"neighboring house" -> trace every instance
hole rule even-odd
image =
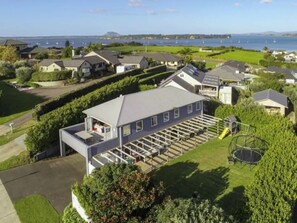
[[[21,51],[28,47],[28,44],[24,42],[18,40],[12,39],[5,39],[7,40],[0,41],[0,47],[1,45],[4,46],[11,46],[15,47],[17,51]]]
[[[222,65],[222,66],[215,68],[210,71],[206,73],[207,75],[219,77],[219,78],[224,84],[242,85],[245,79],[245,78],[244,74],[239,71],[238,69],[228,65]]]
[[[134,69],[137,68],[144,69],[148,67],[148,62],[144,56],[124,56],[124,57],[119,59],[121,65],[128,66]]]
[[[31,47],[28,47],[24,49],[20,52],[20,57],[24,59],[34,59],[36,56],[37,55],[41,53],[49,53],[49,50],[46,48],[35,46]]]
[[[187,64],[186,66],[179,70],[163,81],[161,82],[160,87],[173,86],[190,92],[207,96],[214,97],[218,97],[219,88],[220,84],[219,78],[215,76],[211,76],[206,74],[198,69],[194,66],[190,64]]]
[[[164,87],[122,96],[83,111],[86,116],[85,121],[86,122],[60,129],[60,149],[62,157],[66,154],[65,145],[69,146],[78,152],[86,158],[87,175],[96,167],[99,167],[109,162],[135,162],[142,161],[159,153],[162,149],[166,149],[166,143],[180,140],[194,130],[199,134],[210,123],[216,125],[208,115],[207,121],[203,121],[203,103],[205,97],[173,87]],[[202,117],[201,121],[190,121],[198,117]],[[193,123],[187,125],[183,122],[189,122]],[[185,126],[175,127],[178,124]]]
[[[85,60],[92,66],[91,71],[92,73],[100,71],[105,71],[106,69],[106,64],[105,60],[104,60],[97,56],[87,56],[80,58],[76,58],[80,60]]]
[[[112,71],[116,71],[116,66],[120,65],[120,62],[118,58],[117,53],[113,52],[114,51],[103,50],[101,51],[93,51],[85,55],[85,57],[96,56],[102,59],[105,63],[105,67],[107,70],[110,66],[110,68]]]
[[[226,62],[222,65],[224,66],[225,65],[233,68],[237,70],[237,72],[241,73],[245,73],[247,70],[247,65],[246,67],[245,63],[238,61],[232,60],[230,60]]]
[[[263,106],[264,106],[266,111],[272,114],[278,113],[285,117],[286,113],[286,112],[288,108],[288,97],[274,90],[270,89],[267,90],[261,91],[253,94],[253,98],[255,102]]]
[[[220,86],[219,91],[219,99],[223,104],[227,104],[232,105],[233,103],[233,87],[231,86]]]
[[[290,62],[296,62],[297,58],[297,57],[296,53],[292,52],[290,53],[286,53],[284,56],[285,61]]]
[[[296,84],[297,82],[297,70],[291,69],[287,69],[275,67],[269,67],[265,69],[264,72],[269,73],[274,73],[283,74],[284,76],[285,83],[290,84]]]
[[[181,57],[176,56],[169,53],[142,53],[141,55],[147,58],[152,59],[152,60],[157,62],[160,64],[164,64],[169,67],[172,68],[178,68],[184,65],[183,60]]]
[[[43,72],[49,72],[66,70],[70,70],[78,72],[82,72],[84,75],[85,76],[89,76],[90,74],[91,64],[85,60],[63,60],[47,59],[43,59],[39,64],[39,70]]]

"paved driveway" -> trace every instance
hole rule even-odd
[[[8,193],[12,201],[13,202],[26,196],[33,194],[41,194],[47,197],[47,198],[60,214],[71,201],[71,186],[76,182],[81,182],[86,171],[85,166],[85,160],[80,154],[75,154],[66,157],[44,161],[5,171],[0,172],[0,178]]]

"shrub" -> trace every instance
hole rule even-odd
[[[28,67],[20,67],[16,69],[16,77],[18,81],[18,83],[23,84],[27,82],[31,79],[32,69]]]
[[[22,67],[30,67],[29,63],[25,60],[21,60],[17,61],[13,64],[15,69]]]
[[[138,91],[138,79],[134,77],[128,77],[122,80],[98,89],[86,95],[79,98],[75,99],[63,106],[43,116],[41,121],[36,124],[27,134],[25,141],[27,148],[31,153],[31,155],[36,154],[37,152],[44,151],[52,143],[59,139],[59,129],[68,126],[84,121],[84,115],[82,111],[89,108],[112,99],[120,95],[134,92]]]
[[[4,61],[0,61],[0,79],[1,77],[4,78],[14,78],[15,76],[15,71],[13,65],[9,62]]]
[[[31,81],[40,82],[50,81],[54,81],[65,80],[71,77],[72,75],[72,71],[70,70],[65,70],[63,71],[45,72],[34,72],[32,75]]]
[[[49,100],[37,105],[34,109],[32,115],[35,119],[39,120],[41,116],[57,108],[62,106],[76,98],[80,97],[87,94],[88,93],[106,85],[120,80],[125,77],[130,76],[132,76],[141,73],[141,69],[134,69],[136,70],[131,70],[123,73],[119,75],[117,74],[110,76],[101,78],[99,81],[88,85],[82,88],[64,94],[58,97]]]
[[[87,222],[83,219],[81,217],[78,212],[77,212],[75,208],[74,209],[70,203],[65,209],[63,213],[62,219],[63,223],[85,223]]]
[[[174,73],[174,71],[169,71],[165,72],[153,75],[149,77],[141,79],[139,82],[141,84],[146,84],[151,85],[158,84],[164,79],[165,79]]]

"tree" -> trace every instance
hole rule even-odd
[[[1,77],[6,78],[14,78],[15,76],[15,71],[13,65],[9,62],[4,61],[0,61],[0,79]]]
[[[193,61],[190,63],[199,69],[199,70],[204,71],[206,68],[206,63],[202,61]]]
[[[193,50],[190,48],[186,47],[181,50],[177,52],[182,55],[185,63],[188,64],[192,62],[192,58]]]
[[[0,52],[0,59],[8,62],[15,63],[13,62],[17,61],[18,57],[17,51],[15,47],[11,46],[3,46],[5,47],[1,47]]]
[[[132,219],[139,220],[143,219],[148,211],[154,204],[160,200],[163,194],[163,187],[160,185],[154,185],[148,175],[140,171],[135,165],[121,164],[109,164],[94,170],[90,176],[85,178],[83,184],[79,186],[75,184],[73,191],[78,197],[79,201],[91,218],[93,222],[107,222],[111,223],[122,222],[126,222]]]
[[[101,43],[90,43],[89,45],[84,48],[84,50],[88,53],[92,51],[98,51],[102,49],[103,49],[103,47]]]
[[[65,42],[65,48],[68,47],[70,47],[70,42],[71,41],[67,40]]]
[[[263,49],[264,52],[267,52],[269,49],[266,45]]]
[[[49,57],[49,53],[47,52],[39,52],[35,57],[35,59],[41,60],[46,59],[50,58]]]
[[[70,47],[65,47],[62,51],[62,58],[68,58],[72,57],[72,47],[68,46]]]
[[[13,65],[15,69],[22,67],[30,67],[30,64],[25,60],[18,60],[20,61],[16,61]]]
[[[21,67],[17,69],[16,70],[16,76],[18,80],[18,83],[23,84],[27,82],[31,79],[32,71],[32,69],[28,67]]]
[[[188,199],[180,199],[170,200],[165,203],[163,208],[158,211],[156,222],[159,223],[167,222],[174,223],[201,222],[205,223],[222,222],[226,223],[230,222],[235,222],[232,216],[228,216],[224,213],[223,209],[220,208],[215,205],[211,204],[209,200],[200,200],[196,198],[192,198]]]

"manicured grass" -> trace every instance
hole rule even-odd
[[[6,144],[11,141],[24,134],[36,123],[34,120],[30,120],[19,127],[13,130],[13,133],[9,132],[7,134],[3,135],[0,136],[0,146]]]
[[[19,200],[14,203],[15,208],[20,219],[22,223],[57,223],[62,222],[59,214],[45,197],[41,195],[35,194],[36,195],[31,195]]]
[[[163,181],[166,192],[166,194],[174,198],[182,197],[184,198],[191,197],[195,191],[204,199],[209,199],[219,203],[228,213],[232,214],[241,204],[243,195],[244,187],[248,185],[252,181],[254,173],[257,167],[252,167],[248,165],[244,165],[239,163],[234,164],[230,164],[227,162],[228,150],[228,146],[232,137],[228,137],[223,140],[215,139],[197,148],[170,162],[153,173],[153,178],[158,181]]]
[[[235,50],[235,51],[224,53],[220,55],[214,56],[213,58],[228,60],[235,60],[258,65],[260,60],[263,59],[264,53],[262,52],[249,51],[239,50]]]
[[[32,109],[35,105],[43,101],[43,99],[37,96],[23,92],[21,92],[14,88],[7,85],[4,81],[0,81],[0,90],[2,90],[2,95],[0,99],[0,124],[2,124],[10,121],[21,116]]]
[[[20,155],[10,157],[10,158],[1,162],[0,163],[0,171],[1,171],[13,168],[24,165],[31,163],[31,158],[30,160],[29,153],[26,151],[24,151],[19,154]]]

